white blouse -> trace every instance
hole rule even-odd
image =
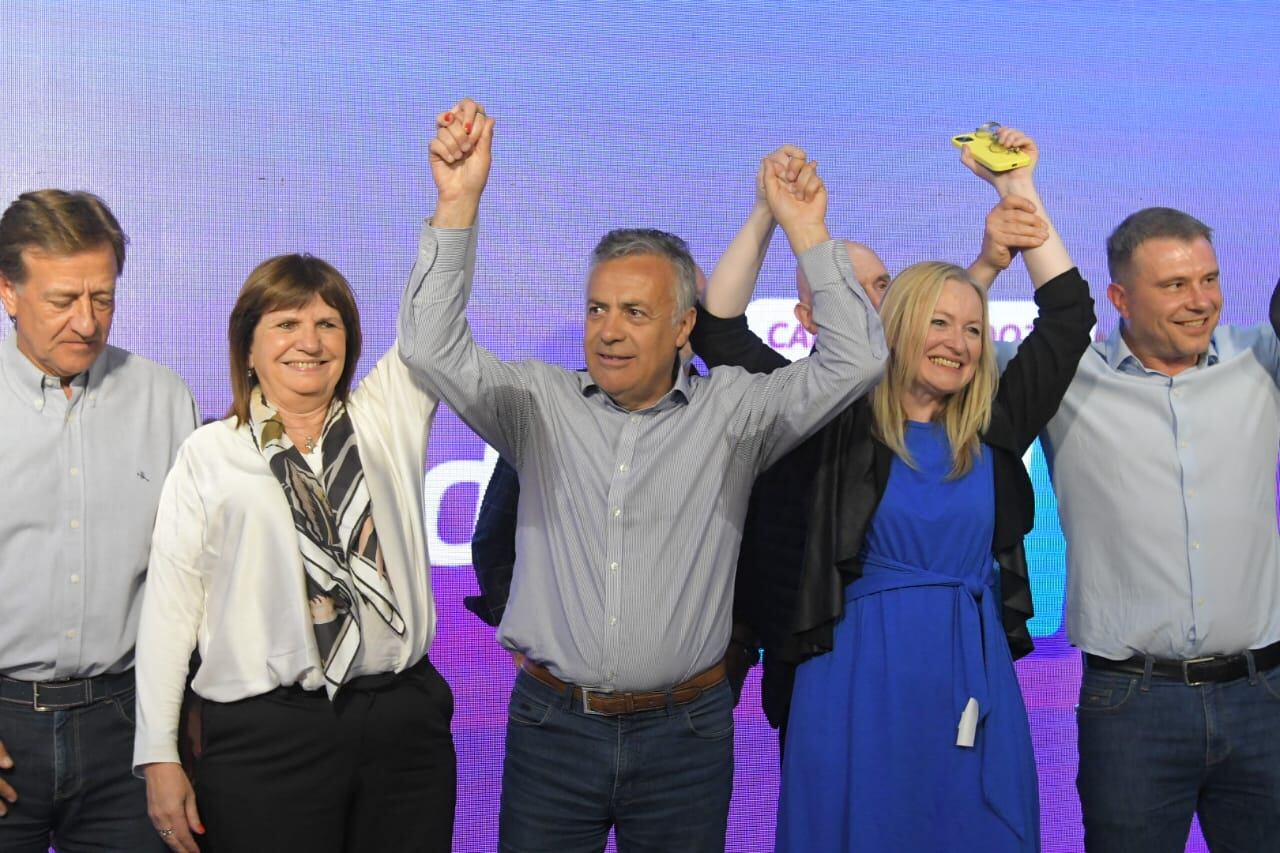
[[[178,761],[179,716],[191,652],[198,647],[202,661],[192,684],[197,695],[216,702],[236,701],[293,684],[320,690],[324,680],[308,602],[296,528],[282,488],[253,442],[248,426],[229,418],[197,429],[182,445],[163,488],[152,542],[136,654],[137,708],[134,765]],[[392,348],[353,391],[348,403],[385,564],[407,632],[402,640],[389,630],[369,632],[351,675],[404,670],[424,657],[434,636],[436,618],[424,526],[423,484],[428,437],[437,402]]]

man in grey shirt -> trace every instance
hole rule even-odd
[[[147,816],[144,783],[132,776],[134,643],[151,534],[162,482],[179,445],[198,423],[193,398],[184,383],[169,370],[106,344],[113,315],[116,282],[124,264],[125,236],[104,202],[89,193],[44,190],[23,194],[0,216],[0,299],[15,326],[0,346],[0,479],[7,487],[0,495],[0,719],[0,849],[8,853],[46,853],[51,844],[59,851],[135,851],[165,848]]]
[[[475,218],[489,170],[493,123],[473,101],[440,114],[430,159],[439,197],[401,307],[400,354],[474,430],[517,468],[521,482],[516,568],[498,639],[524,659],[510,703],[500,822],[501,850],[601,851],[611,825],[621,849],[722,850],[732,778],[732,699],[722,662],[730,631],[734,568],[751,483],[757,473],[817,429],[878,380],[886,353],[878,317],[856,282],[844,246],[830,239],[823,221],[827,197],[813,165],[768,168],[769,203],[806,269],[822,318],[820,355],[764,377],[718,368],[710,377],[688,377],[677,358],[693,324],[693,263],[682,241],[665,233],[635,229],[608,234],[596,248],[588,283],[584,336],[586,375],[538,362],[503,363],[474,343],[464,315],[475,257]]]

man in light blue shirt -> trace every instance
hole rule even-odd
[[[1071,641],[1086,654],[1078,712],[1079,788],[1089,851],[1182,851],[1195,813],[1213,850],[1271,850],[1280,838],[1280,546],[1276,520],[1276,465],[1280,436],[1280,345],[1271,327],[1218,327],[1223,296],[1209,227],[1183,212],[1152,207],[1129,216],[1108,239],[1109,297],[1123,320],[1113,336],[1089,350],[1044,438],[1068,549],[1068,628]]]
[[[134,644],[151,534],[161,486],[178,446],[197,424],[197,411],[187,386],[169,370],[107,344],[114,308],[116,282],[123,266],[125,237],[107,205],[89,193],[46,190],[22,194],[0,217],[0,298],[15,327],[0,344],[0,478],[0,639],[0,849],[8,853],[46,853],[51,844],[57,851],[137,851],[165,849],[162,827],[152,827],[147,815],[144,784],[132,776]]]

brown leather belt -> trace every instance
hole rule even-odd
[[[666,691],[616,693],[612,692],[603,692],[566,683],[557,678],[544,667],[525,658],[520,665],[524,672],[545,685],[562,693],[572,686],[573,701],[581,706],[586,713],[613,716],[660,709],[667,707],[669,696],[671,704],[680,705],[695,700],[707,690],[725,680],[727,676],[723,661]]]

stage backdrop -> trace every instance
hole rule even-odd
[[[435,113],[468,94],[499,120],[470,315],[479,340],[502,355],[579,366],[585,257],[599,234],[618,225],[652,225],[682,234],[708,270],[748,211],[758,158],[783,141],[801,144],[820,162],[830,190],[832,231],[873,244],[893,271],[920,259],[971,260],[994,194],[962,169],[947,139],[991,118],[1026,129],[1040,142],[1042,194],[1100,303],[1100,336],[1116,324],[1105,295],[1104,239],[1127,212],[1155,203],[1187,209],[1214,226],[1226,294],[1224,322],[1258,323],[1277,271],[1280,173],[1275,87],[1280,77],[1280,7],[1267,3],[1072,2],[656,3],[49,3],[9,0],[0,6],[0,201],[46,185],[93,190],[109,201],[132,238],[112,341],[175,368],[190,383],[207,418],[222,415],[229,401],[224,324],[238,287],[254,264],[274,253],[306,251],[329,259],[349,277],[361,301],[366,344],[361,373],[393,342],[395,310],[433,194],[425,155]],[[459,602],[474,589],[467,542],[494,454],[442,409],[427,459],[430,546],[441,625],[431,655],[455,689],[459,781],[456,850],[493,851],[511,659]],[[1073,719],[1079,664],[1062,631],[1064,551],[1043,458],[1037,448],[1028,459],[1037,488],[1038,525],[1027,545],[1035,584],[1037,653],[1019,664],[1039,762],[1045,850],[1080,850]],[[761,717],[755,674],[738,709],[736,785],[728,849],[770,850],[777,782],[775,739]],[[997,337],[1016,340],[1026,325],[1030,286],[1019,262],[995,287]],[[791,300],[794,262],[780,236],[763,271],[757,296]],[[763,327],[783,350],[803,349],[785,307],[759,305]]]

